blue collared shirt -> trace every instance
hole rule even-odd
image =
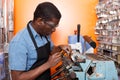
[[[35,47],[28,32],[27,27],[25,28],[18,33],[14,37],[11,41],[9,47],[9,53],[8,51],[9,55],[9,66],[10,70],[17,70],[26,71],[30,69],[33,64],[37,59],[37,55]],[[31,30],[33,34],[33,35],[38,47],[40,47],[46,44],[47,42],[46,38],[44,37],[41,38],[39,34],[35,31],[31,25],[30,23],[29,25]],[[53,46],[53,42],[52,44],[50,36],[47,36],[48,39],[51,43],[51,50]]]

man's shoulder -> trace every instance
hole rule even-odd
[[[11,41],[18,41],[23,40],[28,37],[28,33],[26,28],[23,29],[14,35],[14,36]]]

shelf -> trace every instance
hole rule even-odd
[[[96,54],[100,54],[99,55],[104,57],[104,59],[106,59],[109,60],[107,59],[117,62],[119,64],[120,64],[120,60],[119,62],[118,60],[106,55],[104,55],[99,52]]]
[[[102,38],[113,38],[113,36],[111,35],[107,36],[109,35],[100,35],[97,37]],[[114,37],[120,37],[120,36],[114,35]]]
[[[119,51],[115,50],[107,49],[100,47],[96,48],[99,49],[103,50],[104,53],[105,51],[109,53],[112,53],[117,55],[118,54],[120,54],[120,53],[117,52]]]
[[[104,42],[101,41],[97,41],[102,44],[103,44],[116,46],[120,46],[120,43],[116,43],[108,42],[102,41]]]
[[[98,45],[97,49],[99,52],[97,53],[101,53],[101,55],[110,59],[116,62],[120,63],[120,6],[117,4],[120,4],[120,1],[116,0],[105,0],[107,1],[103,1],[99,3],[96,7],[96,13],[98,17],[97,24],[96,22],[95,32],[98,33],[97,36]]]

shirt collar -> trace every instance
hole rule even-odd
[[[34,37],[34,38],[40,35],[35,31],[35,30],[31,24],[30,22],[29,25],[29,26],[31,30]]]

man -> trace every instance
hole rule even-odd
[[[56,65],[61,59],[60,49],[59,47],[66,49],[67,51],[71,51],[70,50],[69,46],[58,46],[58,47],[53,46],[53,44],[50,38],[50,36],[55,30],[55,29],[58,25],[61,17],[61,13],[59,11],[52,3],[48,2],[44,2],[40,4],[39,4],[36,9],[34,13],[34,17],[33,20],[28,23],[26,28],[25,28],[21,31],[11,40],[9,48],[9,67],[11,71],[12,80],[50,80],[50,68]]]

